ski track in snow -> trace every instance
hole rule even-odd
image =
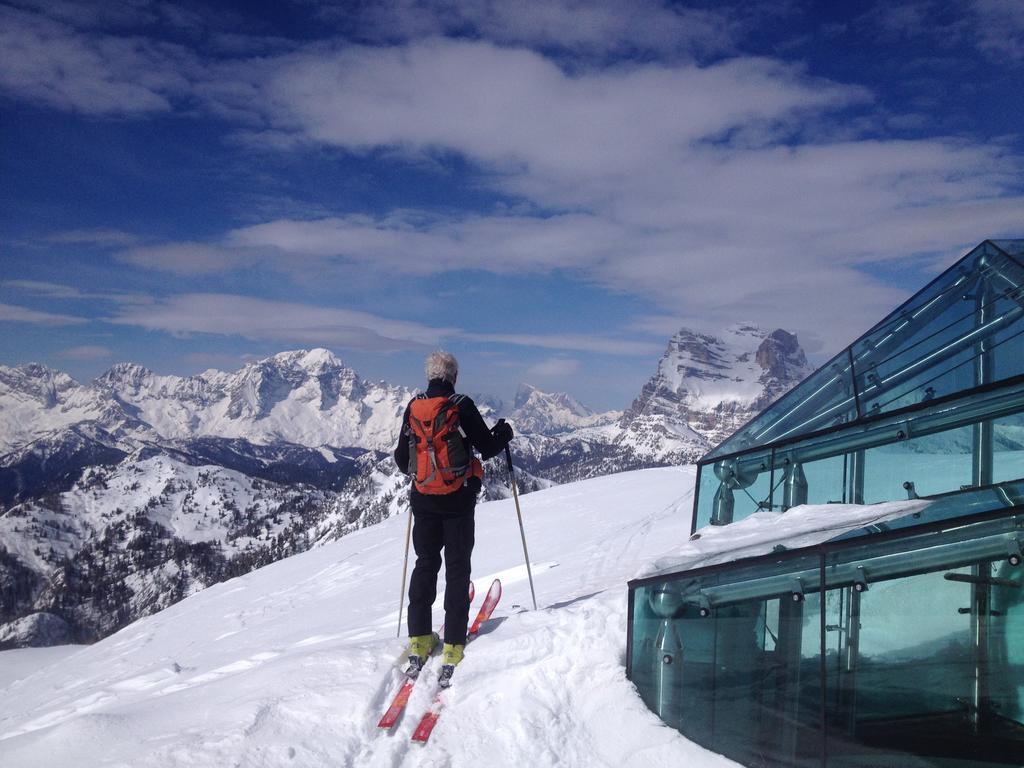
[[[627,582],[660,556],[676,551],[688,536],[695,470],[685,467],[623,473],[533,493],[521,499],[540,611],[533,612],[513,501],[503,500],[478,506],[474,577],[480,592],[497,576],[503,580],[503,600],[460,666],[442,718],[427,746],[410,743],[411,732],[432,698],[438,663],[429,664],[394,732],[379,732],[375,724],[397,687],[405,636],[396,639],[397,599],[406,521],[404,515],[203,591],[92,646],[0,653],[0,763],[4,768],[110,766],[255,766],[433,766],[726,766],[735,764],[684,739],[645,708],[625,676]],[[434,624],[442,624],[443,573]]]

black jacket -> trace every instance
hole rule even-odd
[[[464,396],[458,404],[460,425],[466,436],[470,449],[476,449],[480,454],[483,461],[495,456],[504,449],[505,443],[495,439],[471,398]],[[394,455],[396,463],[402,472],[408,474],[409,456],[409,407],[407,406],[402,418],[402,427]],[[431,379],[425,394],[429,397],[446,397],[455,393],[454,387],[447,382],[439,379]]]

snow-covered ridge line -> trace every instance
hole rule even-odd
[[[209,370],[193,377],[162,376],[134,363],[119,363],[87,386],[77,383],[66,374],[35,364],[0,369],[0,453],[25,443],[46,432],[85,422],[97,423],[119,440],[153,441],[207,436],[244,439],[259,445],[281,441],[312,447],[324,445],[381,450],[390,449],[397,434],[396,422],[414,391],[385,383],[365,381],[327,349],[287,351],[249,364],[234,373]]]

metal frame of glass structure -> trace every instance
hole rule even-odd
[[[628,673],[650,708],[691,739],[748,765],[807,766],[1024,766],[1024,568],[1020,567],[1024,537],[1024,240],[985,241],[868,332],[708,454],[699,462],[692,528],[729,524],[760,510],[784,511],[804,503],[871,503],[906,498],[929,499],[924,511],[808,548],[630,582]]]

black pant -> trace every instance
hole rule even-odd
[[[468,593],[471,571],[471,557],[475,539],[475,494],[467,487],[453,495],[458,499],[434,498],[413,492],[411,499],[414,522],[412,536],[416,559],[409,590],[408,629],[410,636],[431,634],[431,609],[437,593],[437,578],[441,565],[443,548],[446,573],[444,642],[459,645],[466,643],[470,603]]]

